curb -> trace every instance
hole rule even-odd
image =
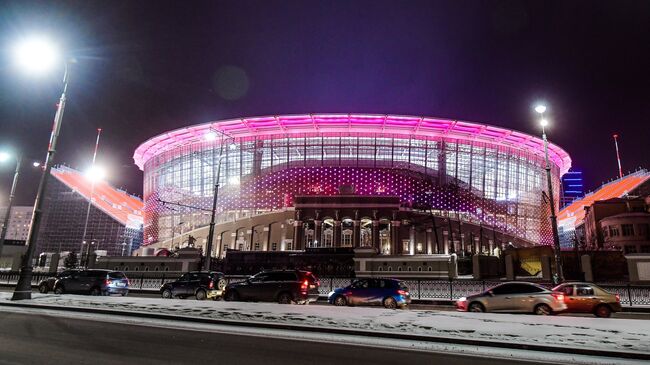
[[[373,332],[353,329],[318,327],[311,327],[293,324],[274,323],[270,322],[242,321],[174,315],[166,314],[139,312],[133,312],[95,308],[61,306],[42,304],[26,304],[7,302],[0,302],[0,306],[9,307],[16,307],[57,310],[71,312],[78,312],[154,319],[182,321],[196,323],[224,325],[254,328],[278,329],[307,332],[384,338],[439,343],[525,350],[543,352],[550,352],[582,355],[641,360],[650,360],[650,353],[613,351],[578,348],[557,347],[546,345],[514,343],[494,342],[483,340],[443,337],[401,333]]]

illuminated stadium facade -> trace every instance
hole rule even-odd
[[[244,118],[218,121],[177,129],[152,138],[136,148],[134,161],[144,172],[144,244],[159,248],[181,246],[191,235],[200,247],[205,245],[215,182],[219,184],[214,254],[221,257],[227,249],[272,251],[346,247],[356,248],[369,247],[387,255],[448,253],[466,249],[486,251],[508,242],[518,245],[552,244],[546,185],[543,142],[540,138],[490,125],[428,117],[356,114],[311,114]],[[563,149],[551,144],[548,148],[557,203],[560,178],[570,167],[571,159]]]

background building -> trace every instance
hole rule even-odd
[[[650,172],[644,169],[640,170],[605,184],[596,190],[575,201],[560,211],[558,215],[558,225],[560,233],[560,239],[562,247],[568,248],[573,246],[576,239],[579,241],[585,240],[584,245],[594,245],[595,248],[598,242],[601,242],[601,249],[603,240],[601,233],[592,233],[587,241],[585,229],[589,227],[584,225],[588,210],[588,208],[599,202],[603,201],[618,202],[613,198],[623,198],[644,197],[650,195]],[[592,220],[589,226],[596,232],[597,222],[601,219],[610,214],[608,209],[595,208],[595,210],[591,210]],[[625,210],[625,203],[611,212],[623,213]],[[608,203],[603,203],[601,207],[610,206]]]
[[[96,181],[93,191],[91,181],[78,171],[64,166],[51,169],[51,177],[46,191],[44,213],[38,237],[37,253],[58,253],[67,251],[86,252],[90,243],[90,251],[104,251],[110,256],[129,255],[131,250],[137,249],[142,241],[142,201],[137,197],[115,188],[103,181]],[[82,250],[83,234],[89,200],[91,203],[86,236],[86,244]]]
[[[227,249],[254,250],[295,250],[369,246],[384,254],[424,254],[457,252],[464,248],[489,247],[489,241],[528,245],[552,244],[546,183],[543,142],[539,138],[514,131],[482,124],[426,117],[353,114],[310,114],[245,118],[208,123],[170,131],[146,141],[135,151],[134,161],[144,172],[144,244],[153,247],[183,246],[191,237],[201,246],[205,245],[215,182],[219,184],[215,254],[220,255]],[[559,205],[560,177],[570,168],[571,160],[564,150],[551,144],[549,149],[556,204]]]
[[[29,228],[31,223],[31,218],[33,211],[33,206],[12,206],[6,237],[6,240],[19,241],[23,241],[23,243],[27,240],[27,236],[29,232]],[[4,219],[6,212],[6,207],[0,207],[0,219]]]
[[[580,198],[584,196],[584,184],[582,171],[578,171],[574,169],[572,169],[562,176],[562,185],[560,205],[563,208],[570,204],[575,200]]]

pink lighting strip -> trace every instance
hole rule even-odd
[[[133,156],[135,164],[142,170],[146,162],[154,156],[179,146],[203,141],[203,136],[212,129],[221,130],[236,138],[272,135],[287,135],[306,133],[324,133],[387,134],[433,138],[443,137],[463,141],[474,141],[515,148],[541,156],[543,155],[543,142],[540,138],[515,131],[494,126],[469,122],[429,117],[361,114],[310,114],[306,115],[289,115],[242,118],[211,122],[182,128],[164,133],[148,140],[138,147]],[[571,159],[567,152],[555,144],[549,144],[549,155],[553,162],[559,167],[561,176],[571,168]]]

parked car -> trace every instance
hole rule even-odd
[[[54,290],[54,286],[56,281],[61,278],[67,277],[80,270],[76,269],[68,269],[70,270],[65,270],[52,276],[47,278],[40,281],[38,285],[39,292],[44,294]]]
[[[393,279],[360,279],[355,281],[349,286],[342,288],[338,288],[328,294],[328,303],[338,306],[355,305],[382,305],[386,308],[394,309],[399,307],[402,308],[408,306],[411,301],[410,295],[408,289],[403,282]]]
[[[620,302],[620,296],[617,294],[612,294],[606,291],[595,284],[583,282],[569,282],[557,286],[552,290],[564,293],[564,301],[567,306],[565,312],[574,313],[592,313],[597,316],[605,318],[610,317],[612,312],[618,312],[622,310]]]
[[[166,283],[161,286],[160,291],[162,298],[169,299],[174,297],[183,298],[193,296],[198,300],[212,299],[216,300],[221,299],[222,295],[227,283],[223,273],[219,272],[187,272],[182,275],[175,281]]]
[[[320,282],[311,272],[296,270],[284,270],[280,271],[267,271],[261,272],[253,276],[242,282],[229,284],[226,288],[224,295],[225,300],[234,301],[238,300],[253,301],[260,301],[277,302],[281,304],[286,304],[297,303],[306,304],[318,300]]]
[[[478,312],[513,312],[534,313],[540,315],[549,315],[558,313],[564,311],[567,307],[564,301],[564,294],[560,292],[548,289],[536,284],[525,282],[508,282],[493,287],[482,293],[460,298],[456,303],[457,309],[461,311]]]
[[[103,295],[119,294],[123,296],[127,296],[129,289],[129,281],[124,272],[108,270],[91,269],[74,272],[69,276],[59,278],[54,285],[54,293],[57,294],[71,293],[78,294]]]

